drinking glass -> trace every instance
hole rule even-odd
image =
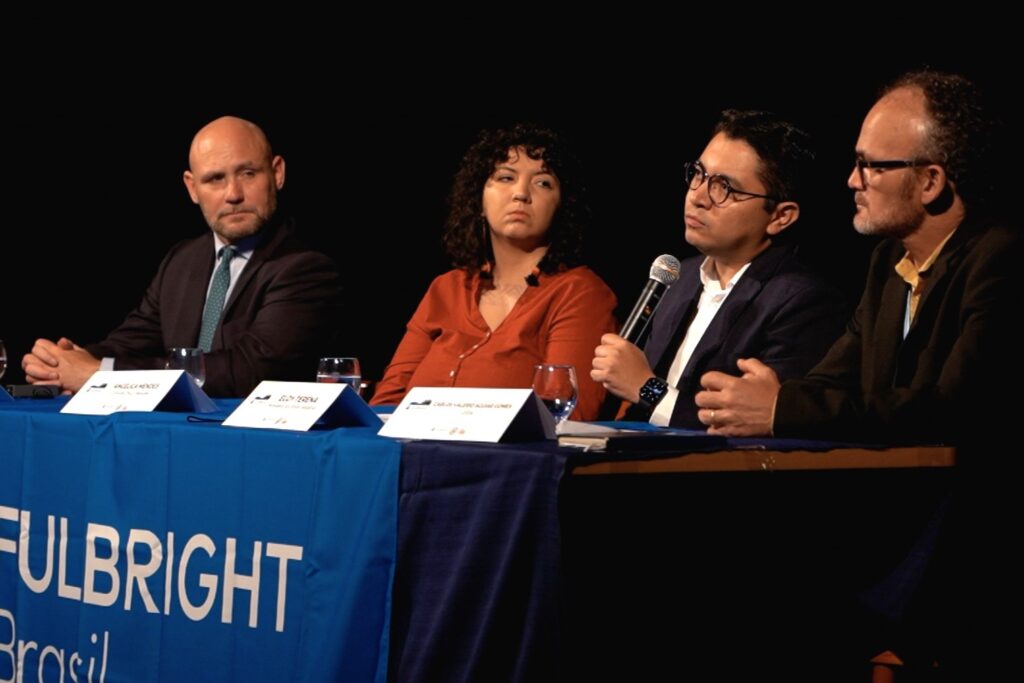
[[[6,368],[7,360],[7,356],[5,346],[3,340],[0,340],[0,378],[2,378],[5,372]]]
[[[317,383],[347,383],[358,395],[360,391],[361,379],[361,370],[358,358],[352,357],[326,357],[320,359],[316,379]]]
[[[201,348],[189,347],[174,347],[169,350],[168,358],[165,367],[167,369],[178,369],[183,370],[191,376],[198,386],[202,387],[205,381],[205,362],[204,353]]]
[[[561,364],[542,364],[536,366],[532,385],[534,391],[555,418],[556,423],[564,422],[574,410],[578,400],[578,387],[576,373],[573,365]]]

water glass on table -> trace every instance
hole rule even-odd
[[[555,418],[556,424],[566,420],[575,408],[578,400],[578,387],[576,373],[573,365],[563,364],[541,364],[535,366],[535,372],[532,386],[534,391]]]
[[[317,383],[346,383],[359,395],[361,382],[361,370],[358,358],[352,357],[326,357],[320,359],[316,379]]]
[[[174,347],[170,349],[165,368],[184,370],[195,382],[201,388],[205,381],[205,359],[203,349],[194,347]]]

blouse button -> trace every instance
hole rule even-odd
[[[455,372],[453,369],[449,374],[450,377],[454,377],[455,376]]]

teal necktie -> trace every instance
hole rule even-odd
[[[215,332],[221,316],[230,282],[230,264],[236,253],[235,247],[227,246],[221,250],[221,260],[214,274],[211,286],[204,307],[198,345],[205,352],[210,352]]]

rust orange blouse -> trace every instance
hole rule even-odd
[[[593,353],[603,333],[615,330],[614,310],[617,299],[602,279],[583,265],[556,274],[539,274],[536,285],[527,287],[498,329],[491,331],[477,308],[483,284],[479,275],[453,269],[434,280],[407,326],[407,330],[371,401],[375,405],[398,404],[409,389],[416,386],[530,388],[536,363],[567,363],[576,366],[580,398],[572,419],[595,420],[605,392],[603,387],[589,378]]]

